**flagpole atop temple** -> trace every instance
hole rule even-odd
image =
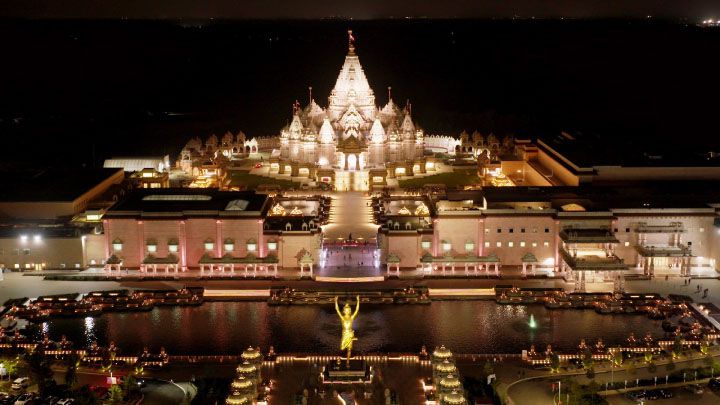
[[[352,30],[348,30],[348,39],[349,55],[354,55],[355,53],[355,44],[354,46],[355,39],[352,33]]]

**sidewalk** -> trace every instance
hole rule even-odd
[[[535,370],[528,370],[524,363],[514,362],[508,362],[495,367],[499,368],[498,375],[499,386],[498,391],[501,395],[507,397],[509,404],[522,404],[531,403],[541,398],[551,404],[552,396],[549,387],[550,381],[556,382],[566,378],[572,378],[582,384],[588,384],[591,380],[587,378],[585,370],[569,371],[553,374],[547,371]],[[594,381],[602,386],[613,381],[617,383],[627,381],[627,388],[635,388],[637,380],[658,378],[658,385],[664,383],[665,377],[671,373],[665,369],[669,360],[658,360],[654,362],[658,369],[653,373],[649,372],[644,362],[638,363],[635,374],[629,374],[626,370],[627,364],[612,368],[606,363],[595,367],[595,376]],[[705,356],[694,352],[690,357],[682,357],[674,361],[675,367],[673,373],[684,368],[704,366],[703,360]],[[716,361],[720,358],[720,347],[715,346],[711,354]],[[528,377],[517,379],[520,372],[525,372]],[[688,375],[688,382],[693,379],[693,375]]]

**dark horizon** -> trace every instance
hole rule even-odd
[[[711,0],[698,0],[659,2],[655,0],[611,1],[600,2],[593,0],[557,0],[553,2],[529,0],[489,0],[481,2],[450,0],[443,2],[430,2],[419,0],[366,0],[361,2],[348,0],[317,0],[300,6],[295,0],[245,0],[239,3],[233,0],[210,0],[199,3],[193,0],[162,0],[150,2],[138,0],[131,0],[119,3],[94,0],[67,0],[60,2],[52,0],[6,0],[0,10],[0,16],[40,18],[67,18],[166,19],[186,18],[191,19],[317,19],[342,17],[360,20],[413,17],[421,18],[510,18],[517,16],[524,18],[627,18],[644,18],[648,16],[675,19],[682,18],[695,19],[712,18],[720,16],[720,4]]]
[[[720,53],[720,30],[699,28],[694,25],[620,20],[414,20],[356,21],[337,20],[251,21],[217,20],[204,24],[165,20],[97,21],[0,19],[0,41],[8,56],[0,69],[0,85],[5,95],[0,102],[0,136],[11,141],[0,155],[12,161],[96,165],[109,156],[177,153],[190,138],[241,130],[249,136],[275,135],[290,120],[293,100],[307,104],[307,86],[313,86],[314,99],[323,106],[347,51],[347,28],[354,29],[360,58],[381,107],[387,102],[386,87],[392,85],[395,102],[402,105],[410,98],[415,119],[430,134],[458,135],[462,130],[488,133],[541,135],[543,131],[574,130],[611,140],[632,139],[651,147],[719,148],[713,102],[706,101],[709,94],[720,94],[713,75]]]

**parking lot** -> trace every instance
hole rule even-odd
[[[720,396],[718,396],[718,392],[713,391],[704,386],[702,394],[695,394],[683,388],[677,388],[667,389],[673,394],[673,398],[664,399],[646,400],[641,403],[649,404],[678,405],[684,404],[711,405],[715,405],[720,404]],[[639,401],[630,399],[625,395],[615,395],[607,397],[609,405],[634,405],[640,403]]]

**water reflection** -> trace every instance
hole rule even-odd
[[[541,306],[502,306],[490,301],[444,301],[425,306],[401,305],[365,305],[355,322],[358,339],[355,345],[356,352],[417,352],[422,345],[430,347],[444,343],[458,353],[517,353],[533,344],[540,348],[549,343],[558,348],[573,349],[583,337],[591,342],[600,337],[608,344],[622,343],[632,330],[637,336],[650,332],[657,337],[662,336],[661,324],[642,315],[600,315],[591,310],[548,310]],[[114,340],[125,353],[139,353],[145,345],[156,352],[163,345],[169,353],[206,354],[238,354],[249,345],[259,345],[265,350],[272,344],[278,352],[317,352],[334,353],[339,350],[340,326],[332,306],[306,306],[272,307],[256,302],[215,302],[194,308],[160,307],[148,312],[128,313],[108,313],[96,318],[74,319],[51,319],[41,327],[56,341],[64,334],[72,341],[90,343],[96,339],[101,345]],[[539,324],[534,331],[527,323],[531,313]]]
[[[85,317],[84,320],[84,335],[85,339],[83,340],[78,339],[73,341],[85,341],[88,346],[93,342],[98,340],[95,335],[95,319],[92,317]],[[54,335],[53,334],[53,339],[57,340]]]

